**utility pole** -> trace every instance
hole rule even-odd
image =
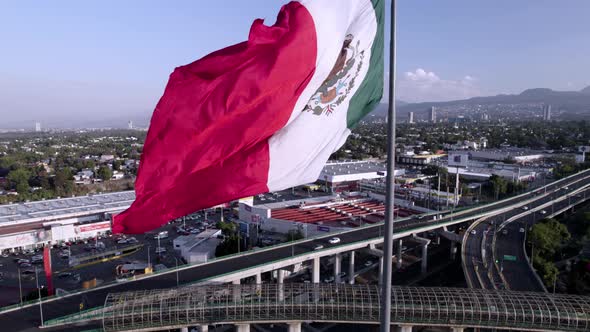
[[[40,312],[41,326],[45,325],[44,324],[43,314],[42,307],[42,301],[41,290],[39,285],[38,270],[37,266],[35,266],[35,276],[37,288],[38,289],[39,305]]]
[[[383,273],[381,283],[382,288],[380,322],[380,328],[381,332],[389,332],[391,321],[391,298],[392,276],[393,232],[394,225],[393,221],[394,217],[395,183],[394,179],[395,167],[396,118],[395,99],[396,54],[396,0],[391,0],[390,45],[389,72],[388,124],[388,152],[387,156],[388,162],[387,166],[386,211],[383,256]]]
[[[21,274],[20,267],[17,267],[19,283],[19,288],[20,302],[21,306],[23,301],[22,289]]]

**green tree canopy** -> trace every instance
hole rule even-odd
[[[110,180],[112,177],[113,172],[112,171],[108,166],[101,166],[98,171],[97,173],[98,177],[104,181]]]

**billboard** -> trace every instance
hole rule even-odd
[[[466,153],[458,153],[450,152],[448,156],[448,165],[451,166],[467,166],[469,158],[469,155]]]

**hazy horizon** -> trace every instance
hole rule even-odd
[[[266,24],[273,24],[280,7],[285,1],[250,0],[207,2],[179,1],[172,6],[153,1],[143,1],[87,3],[72,1],[61,1],[53,3],[36,3],[34,8],[22,3],[8,3],[0,14],[0,35],[5,42],[0,65],[0,128],[33,127],[38,120],[44,127],[67,127],[79,123],[109,121],[125,126],[128,120],[148,119],[162,93],[169,75],[175,67],[191,62],[213,51],[246,39],[252,20],[264,17]],[[584,43],[590,23],[585,16],[590,10],[590,3],[580,0],[568,2],[568,6],[552,1],[534,1],[481,3],[464,0],[453,2],[453,6],[433,0],[418,2],[398,1],[398,82],[397,99],[408,102],[443,101],[503,93],[516,94],[526,89],[542,87],[557,90],[579,90],[590,84],[590,78],[584,68],[590,68],[590,44]]]

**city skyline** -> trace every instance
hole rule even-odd
[[[62,122],[82,116],[89,119],[122,116],[120,122],[124,124],[135,116],[149,117],[162,93],[166,81],[173,68],[193,61],[211,52],[246,39],[252,20],[263,17],[267,25],[273,24],[283,1],[270,4],[260,0],[246,3],[228,1],[202,4],[182,2],[171,8],[152,2],[108,6],[67,2],[30,8],[22,4],[12,4],[0,15],[7,27],[0,32],[7,45],[0,71],[0,113],[7,123]],[[420,3],[400,3],[398,11],[398,95],[400,100],[411,102],[451,100],[502,93],[518,93],[529,88],[544,87],[559,90],[580,90],[590,83],[582,68],[590,67],[590,60],[583,55],[590,53],[590,46],[581,42],[590,24],[583,17],[590,4],[578,0],[566,8],[549,1],[502,2],[492,5],[462,1],[451,7],[431,0]]]

